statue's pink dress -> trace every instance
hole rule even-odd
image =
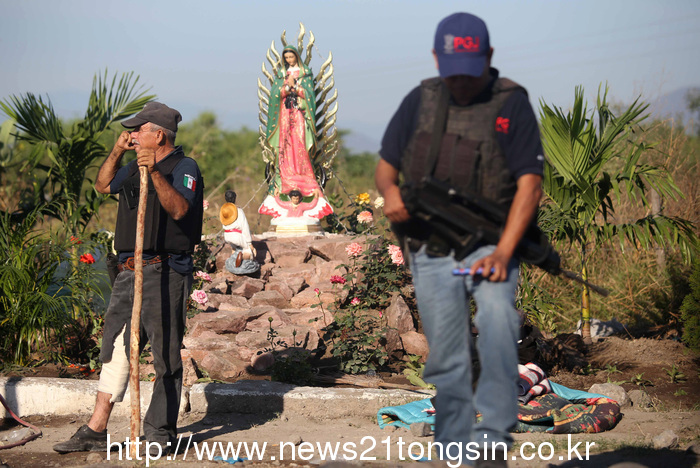
[[[298,190],[305,196],[309,196],[320,189],[316,179],[307,148],[307,139],[306,135],[307,127],[305,112],[299,109],[296,102],[288,108],[285,104],[290,93],[283,85],[281,92],[281,102],[279,130],[279,165],[281,180],[281,193],[287,193],[294,189]],[[296,80],[300,76],[298,67],[293,67],[288,71],[287,76],[293,76]],[[305,99],[304,90],[301,86],[297,86],[298,101]]]
[[[284,83],[280,83],[280,98],[278,128],[272,133],[279,138],[278,155],[279,177],[279,193],[270,193],[265,199],[259,209],[259,213],[276,217],[298,218],[302,217],[320,219],[332,213],[333,209],[323,196],[315,175],[308,150],[314,147],[314,116],[305,114],[314,111],[308,109],[308,99],[314,99],[314,95],[306,96],[304,87],[299,84],[300,68],[291,66],[287,71],[286,77],[293,76],[297,81],[296,91],[297,97],[291,96]],[[287,194],[293,190],[299,190],[305,198],[314,195],[313,202],[304,202],[294,207],[290,202],[280,199],[279,194]]]

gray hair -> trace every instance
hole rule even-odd
[[[171,143],[172,144],[174,144],[176,137],[176,132],[173,132],[173,131],[153,123],[154,122],[149,122],[151,130],[155,132],[159,130],[163,132],[166,137],[167,141]]]

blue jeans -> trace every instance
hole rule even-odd
[[[473,262],[490,254],[495,250],[494,246],[482,246],[458,263],[453,256],[433,257],[426,254],[425,246],[410,255],[410,261],[418,307],[430,351],[423,379],[436,385],[435,407],[436,411],[435,440],[445,447],[450,443],[462,444],[463,463],[472,463],[465,455],[473,457],[473,453],[464,453],[468,443],[474,442],[482,446],[486,443],[504,443],[510,448],[513,439],[508,430],[515,424],[517,416],[517,341],[519,337],[519,319],[514,305],[519,269],[517,259],[512,259],[508,266],[508,277],[506,282],[492,282],[470,276],[454,276],[452,269],[470,267]],[[476,391],[472,390],[472,363],[469,296],[474,297],[477,307],[475,323],[479,333],[477,347],[481,368]],[[482,421],[475,425],[475,416],[477,411],[483,415]],[[450,451],[452,457],[456,456],[456,451]]]

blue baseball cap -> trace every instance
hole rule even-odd
[[[490,48],[489,36],[486,24],[479,17],[466,13],[455,13],[443,19],[438,25],[434,41],[434,48],[437,58],[439,71],[442,78],[458,75],[481,76],[485,68]]]

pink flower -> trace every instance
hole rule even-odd
[[[209,301],[206,293],[202,290],[197,289],[192,292],[190,296],[194,301],[202,305]]]
[[[197,271],[195,276],[209,282],[212,280],[210,276],[210,275],[203,271]]]
[[[356,297],[352,299],[350,303],[352,305],[357,305],[361,302],[359,298]]]
[[[359,223],[368,224],[373,222],[373,216],[371,212],[367,211],[363,211],[357,215],[357,220]]]
[[[346,279],[344,277],[337,275],[332,275],[330,278],[330,282],[333,284],[344,284],[346,283]]]
[[[92,254],[88,253],[80,256],[79,261],[87,264],[91,264],[95,263],[95,260]]]
[[[206,200],[203,200],[203,209],[206,210],[209,208],[209,204],[208,200],[204,199]]]
[[[389,253],[391,257],[393,263],[397,265],[402,265],[404,264],[404,260],[401,248],[395,245],[389,245],[388,248]]]
[[[354,257],[359,256],[362,252],[362,247],[359,243],[353,242],[346,247],[346,252],[349,257]]]
[[[319,288],[315,288],[314,291],[317,296],[320,296],[320,292]]]

